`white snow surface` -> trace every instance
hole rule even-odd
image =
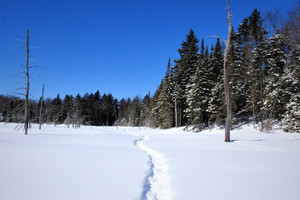
[[[224,143],[224,130],[207,130],[199,133],[185,132],[181,128],[164,130],[145,128],[121,127],[82,127],[78,129],[68,128],[63,125],[58,126],[44,125],[40,131],[35,124],[30,130],[29,135],[25,136],[22,131],[15,130],[16,124],[8,124],[0,123],[0,200],[7,200],[80,200],[84,199],[91,200],[101,199],[110,200],[240,200],[300,200],[299,188],[300,184],[300,135],[284,133],[280,130],[275,130],[268,133],[262,133],[247,125],[231,132],[232,143]]]

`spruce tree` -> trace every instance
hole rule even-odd
[[[178,125],[186,124],[187,119],[183,112],[187,107],[186,103],[186,99],[189,91],[188,92],[187,86],[190,81],[192,76],[195,74],[197,66],[198,60],[198,50],[199,52],[198,42],[199,42],[192,28],[189,33],[186,37],[185,41],[183,41],[180,49],[177,50],[180,55],[180,59],[175,61],[176,65],[174,67],[174,74],[175,82],[174,95],[176,100],[177,114],[176,118],[178,119]]]
[[[74,99],[72,95],[70,96],[71,95],[66,95],[63,101],[62,110],[62,118],[63,118],[62,120],[65,124],[69,126],[71,124],[72,124],[73,109]]]
[[[264,114],[261,109],[263,103],[264,95],[264,78],[267,68],[263,67],[265,64],[268,45],[267,42],[267,32],[263,24],[263,20],[259,12],[256,8],[249,17],[249,43],[251,52],[250,55],[250,62],[248,66],[247,73],[248,77],[247,79],[249,86],[247,97],[248,108],[252,108],[252,112],[254,124],[259,122],[259,118],[263,127]]]
[[[166,128],[171,128],[173,125],[174,120],[173,117],[174,116],[173,111],[172,99],[171,92],[171,70],[170,57],[169,59],[166,72],[162,85],[162,90],[159,96],[159,106],[160,104],[159,111],[159,121],[161,122],[160,127],[165,129]]]
[[[285,107],[285,111],[282,123],[284,130],[290,132],[299,132],[300,134],[300,77],[300,46],[296,44],[292,43],[292,50],[290,54],[290,60],[285,69],[283,76],[283,83],[285,83],[286,101],[287,103]]]
[[[62,101],[59,94],[58,94],[56,98],[53,99],[52,104],[52,118],[53,116],[52,120],[55,124],[56,125],[62,123]]]
[[[150,112],[149,116],[147,120],[147,124],[148,123],[150,127],[154,127],[156,128],[161,126],[162,124],[161,117],[160,119],[161,101],[159,99],[163,89],[163,80],[162,80],[158,88],[154,94],[153,98],[151,100],[149,112]]]
[[[233,30],[231,33],[231,43],[229,51],[228,64],[228,74],[230,82],[229,83],[231,94],[230,94],[232,101],[232,112],[236,114],[237,116],[241,116],[242,113],[245,108],[245,101],[246,97],[245,93],[245,87],[242,68],[242,52],[240,47],[238,41],[236,33]]]
[[[196,72],[191,78],[187,87],[188,92],[186,100],[187,108],[185,109],[185,113],[187,117],[188,121],[188,126],[191,125],[201,131],[203,122],[206,121],[207,114],[206,113],[209,95],[210,91],[209,72],[208,66],[209,68],[209,60],[208,50],[204,45],[204,40],[202,40],[200,54],[197,67]]]
[[[223,119],[224,119],[225,115],[225,103],[224,88],[224,84],[223,63],[223,54],[221,46],[220,41],[218,38],[214,49],[211,60],[212,74],[211,80],[214,84],[211,90],[210,99],[208,103],[207,113],[208,112],[210,117],[209,120],[214,122],[217,126],[220,126]]]
[[[268,69],[268,75],[266,78],[265,97],[263,107],[264,112],[267,114],[269,119],[281,119],[282,115],[284,112],[284,108],[286,103],[284,99],[286,95],[286,89],[284,83],[282,79],[286,66],[287,53],[286,51],[288,48],[284,40],[284,36],[277,31],[274,36],[270,38],[270,48],[268,51],[268,57],[266,65]]]

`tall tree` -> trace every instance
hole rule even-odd
[[[192,28],[187,36],[186,34],[186,38],[181,45],[182,47],[177,50],[180,56],[180,60],[175,60],[175,65],[173,69],[174,71],[175,84],[174,92],[173,96],[175,96],[175,101],[176,107],[175,105],[177,116],[174,118],[177,118],[177,125],[180,126],[186,123],[187,118],[183,113],[187,106],[186,104],[186,100],[188,92],[187,86],[192,77],[196,71],[198,60],[198,53],[199,49],[198,44],[199,41],[195,34]]]
[[[266,83],[265,92],[266,96],[264,100],[264,103],[262,108],[267,115],[268,113],[268,118],[271,119],[275,118],[280,119],[282,116],[286,102],[283,98],[286,98],[285,92],[286,88],[282,79],[286,66],[287,60],[287,53],[288,47],[285,42],[282,34],[277,31],[274,36],[270,38],[270,47],[268,51],[268,58],[266,64],[267,69],[268,67],[268,74],[266,78]]]
[[[226,44],[226,46],[224,58],[224,85],[226,100],[226,106],[227,114],[225,126],[225,142],[230,142],[230,134],[232,115],[231,104],[231,100],[229,88],[228,71],[228,57],[230,48],[231,40],[231,35],[232,29],[231,18],[230,9],[229,0],[227,0],[228,18],[228,34]]]
[[[285,113],[284,113],[282,122],[284,130],[290,132],[300,132],[300,77],[300,45],[294,44],[292,46],[292,50],[290,54],[290,60],[287,65],[284,72],[282,79],[285,84],[286,100],[287,103],[285,107]]]
[[[246,93],[244,79],[244,75],[242,69],[242,53],[241,49],[237,40],[237,36],[234,30],[232,28],[231,35],[231,44],[229,49],[228,60],[228,75],[230,82],[229,80],[230,93],[232,101],[232,111],[233,115],[240,116],[242,115],[240,114],[245,114],[244,109],[245,111]]]
[[[202,40],[200,54],[196,71],[194,75],[191,78],[187,87],[188,92],[186,100],[187,108],[185,109],[185,113],[188,119],[188,126],[192,125],[194,129],[196,128],[201,131],[202,127],[202,124],[207,116],[206,115],[208,100],[210,93],[210,86],[211,84],[209,78],[209,57],[208,50],[204,45],[204,40]]]
[[[207,112],[209,113],[209,120],[214,121],[214,122],[217,126],[221,126],[221,122],[225,115],[224,116],[225,109],[224,104],[225,106],[224,85],[224,65],[223,67],[224,61],[223,54],[219,38],[218,37],[215,47],[212,52],[211,55],[211,70],[210,79],[213,83],[211,90],[210,98],[208,104]]]
[[[29,61],[29,37],[30,39],[29,33],[29,29],[27,29],[27,34],[26,49],[27,53],[26,54],[26,85],[25,102],[25,110],[24,108],[25,113],[24,114],[25,124],[24,126],[26,136],[28,134],[29,122],[29,89],[30,85],[29,78],[29,68],[30,70]]]
[[[254,125],[259,122],[259,118],[263,127],[264,114],[261,109],[264,97],[264,77],[267,70],[265,66],[267,51],[268,45],[267,40],[267,36],[268,32],[265,29],[262,18],[259,11],[256,8],[249,17],[249,40],[250,56],[249,63],[247,71],[249,88],[248,99],[247,98],[248,107],[253,109],[252,110]]]
[[[174,119],[173,118],[173,109],[171,91],[171,85],[170,81],[171,75],[171,61],[169,57],[166,73],[162,84],[162,90],[159,96],[160,107],[159,110],[159,116],[161,124],[160,127],[163,128],[171,128],[173,124]]]
[[[58,94],[56,98],[53,99],[52,104],[52,120],[55,124],[56,125],[62,123],[63,116],[62,109],[62,101],[59,94]]]

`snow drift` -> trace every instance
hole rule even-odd
[[[0,199],[7,200],[34,200],[61,199],[65,200],[88,199],[97,199],[168,200],[198,199],[213,200],[221,199],[240,200],[256,199],[273,200],[300,200],[300,194],[298,190],[300,183],[300,134],[286,134],[279,130],[267,134],[259,132],[248,126],[233,131],[231,137],[234,141],[230,143],[224,143],[224,130],[208,130],[197,134],[183,131],[179,129],[160,130],[156,129],[124,127],[83,127],[79,129],[73,129],[62,126],[44,126],[41,132],[35,124],[27,137],[20,131],[15,130],[15,124],[0,124]]]

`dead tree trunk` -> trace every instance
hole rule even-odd
[[[25,103],[25,111],[24,115],[25,121],[24,130],[25,128],[25,132],[26,136],[28,134],[29,122],[29,108],[28,110],[29,104],[29,85],[30,87],[29,80],[29,29],[27,29],[27,35],[26,48],[27,52],[26,57],[26,80],[27,78],[26,86]]]
[[[225,126],[225,142],[230,142],[230,133],[232,116],[231,101],[229,86],[228,75],[228,59],[229,51],[231,43],[231,34],[232,30],[231,17],[230,11],[229,0],[227,0],[228,18],[228,34],[226,44],[226,46],[224,58],[224,85],[226,101],[226,106],[227,114]]]
[[[178,120],[177,117],[178,119],[177,106],[177,98],[175,98],[175,127],[178,127]]]
[[[42,121],[43,120],[42,115],[43,100],[44,98],[44,83],[43,86],[41,99],[40,108],[39,125],[39,129],[41,129]]]

